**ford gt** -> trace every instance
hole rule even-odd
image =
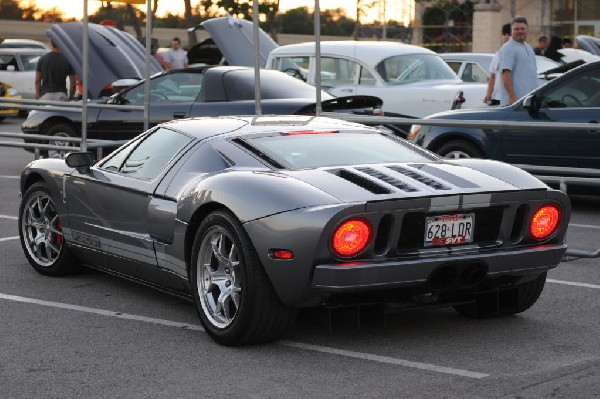
[[[161,124],[134,138],[103,159],[95,161],[89,152],[72,152],[63,159],[39,159],[27,165],[20,179],[21,200],[18,224],[22,248],[30,264],[42,275],[57,276],[76,272],[82,265],[102,270],[193,300],[205,331],[219,344],[232,346],[253,344],[278,340],[292,324],[298,308],[377,303],[419,307],[448,306],[467,316],[479,318],[511,315],[525,311],[535,303],[543,290],[547,271],[559,264],[566,250],[565,236],[570,215],[570,199],[518,168],[500,162],[477,159],[443,159],[388,132],[358,124],[319,117],[295,116],[229,117],[184,119]]]

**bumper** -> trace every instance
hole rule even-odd
[[[495,251],[487,253],[412,259],[381,263],[353,264],[344,265],[334,264],[318,265],[315,269],[312,281],[312,287],[322,292],[353,292],[400,286],[414,286],[426,283],[435,271],[447,266],[452,267],[456,265],[471,264],[478,264],[483,266],[486,272],[484,279],[505,276],[519,276],[542,273],[557,266],[568,248],[564,243],[558,245],[546,245],[510,251]]]

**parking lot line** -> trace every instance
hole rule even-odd
[[[6,215],[0,215],[0,219],[19,220],[18,219],[18,217]]]
[[[546,282],[565,285],[581,287],[597,289],[600,289],[600,285],[597,285],[585,283],[573,282],[560,280],[550,279],[546,279]]]
[[[0,242],[6,241],[15,240],[19,239],[19,236],[15,236],[11,237],[8,237],[0,238]]]
[[[489,374],[475,372],[436,365],[427,363],[423,363],[365,353],[338,349],[283,340],[278,343],[282,345],[297,348],[324,353],[333,354],[341,356],[366,360],[418,369],[432,371],[440,373],[449,374],[472,378],[481,379],[489,376]]]
[[[0,175],[0,178],[14,179],[18,179],[21,177],[19,176],[12,176],[4,175]]]
[[[290,341],[283,340],[276,343],[283,346],[329,354],[381,363],[406,367],[471,378],[480,379],[490,376],[487,374],[424,363],[410,361],[401,359],[339,349]],[[124,319],[140,321],[154,324],[191,330],[204,331],[202,326],[131,314],[62,303],[0,293],[0,299],[51,307],[62,309],[78,311],[93,314]]]
[[[594,225],[578,224],[574,224],[572,223],[567,226],[571,227],[582,228],[596,229],[600,229],[600,226]]]

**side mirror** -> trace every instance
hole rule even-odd
[[[66,163],[69,167],[74,168],[80,173],[86,173],[95,161],[94,155],[90,152],[71,152],[66,155],[65,160]]]
[[[539,110],[540,106],[540,102],[536,95],[532,94],[533,95],[528,95],[523,101],[523,108],[527,110],[530,113],[535,113]]]

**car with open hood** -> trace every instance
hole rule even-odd
[[[255,77],[253,68],[225,66],[190,68],[166,71],[151,77],[149,104],[149,126],[170,120],[201,116],[250,115],[255,114]],[[262,114],[315,114],[316,91],[314,87],[278,71],[260,70]],[[87,137],[91,139],[118,140],[127,140],[143,132],[144,114],[141,110],[122,110],[113,108],[89,108],[87,119]],[[81,115],[73,112],[43,111],[30,111],[22,126],[23,133],[42,134],[55,137],[53,144],[68,146],[73,143],[61,141],[60,137],[81,137]],[[351,96],[338,98],[322,92],[322,110],[333,112],[348,112],[364,115],[380,114],[382,104],[380,98],[369,96]],[[143,105],[145,92],[144,81],[106,99],[98,99],[94,102],[115,105]],[[47,156],[63,156],[65,151],[49,150]]]
[[[88,82],[89,98],[98,98],[103,89],[114,82],[125,79],[134,79],[138,81],[145,78],[145,69],[146,61],[145,50],[141,43],[130,34],[111,27],[90,23],[88,27],[89,45],[89,74]],[[83,77],[83,22],[68,22],[51,26],[46,33],[59,48],[78,76]],[[149,58],[150,75],[163,71],[162,65],[154,58]]]
[[[189,64],[224,65],[255,67],[254,37],[253,25],[251,21],[235,18],[228,13],[226,17],[211,18],[187,30],[189,48],[187,54]],[[264,69],[269,53],[279,46],[259,27],[259,67]],[[204,30],[208,33],[209,37],[197,43],[196,32]]]
[[[44,275],[56,276],[76,272],[83,264],[193,300],[205,331],[222,345],[247,345],[277,340],[291,326],[298,308],[381,304],[406,308],[453,307],[464,316],[484,318],[518,314],[533,306],[543,291],[547,271],[559,265],[567,247],[564,241],[570,216],[570,199],[520,169],[504,163],[474,159],[446,160],[381,130],[334,119],[304,116],[194,118],[164,123],[138,136],[105,158],[95,162],[91,153],[74,152],[63,159],[42,159],[31,162],[22,173],[20,182],[21,200],[18,223],[23,253],[35,270]]]
[[[334,95],[372,95],[380,97],[383,101],[383,110],[386,115],[420,118],[438,112],[458,108],[483,107],[481,100],[486,92],[486,83],[464,83],[435,52],[421,47],[397,42],[375,41],[323,41],[321,45],[321,84],[323,89]],[[267,63],[267,68],[283,71],[312,85],[316,84],[316,69],[315,42],[281,46],[271,51]]]

